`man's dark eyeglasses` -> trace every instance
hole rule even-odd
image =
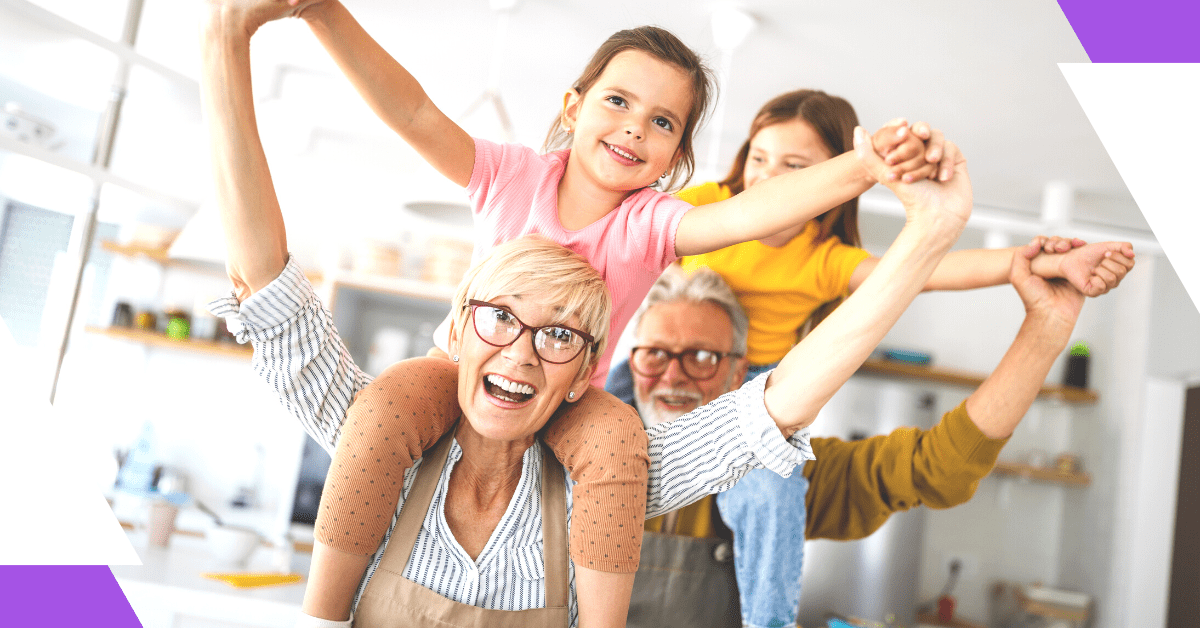
[[[470,299],[467,305],[472,309],[473,327],[478,337],[486,343],[498,347],[505,347],[514,343],[527,328],[531,331],[531,340],[535,352],[541,360],[555,364],[563,364],[571,361],[587,347],[595,342],[594,337],[587,333],[564,325],[550,325],[535,327],[524,324],[513,313],[502,307],[482,301]]]
[[[680,352],[672,352],[656,347],[635,347],[632,351],[630,362],[631,371],[646,377],[657,377],[664,373],[672,360],[678,360],[684,373],[693,380],[702,381],[712,378],[716,374],[722,359],[729,357],[741,358],[742,354],[717,352],[703,349],[691,349]]]

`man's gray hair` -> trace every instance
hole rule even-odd
[[[671,303],[682,301],[699,303],[708,302],[720,307],[731,318],[733,329],[732,352],[745,356],[747,349],[748,319],[737,298],[728,284],[718,273],[706,267],[702,267],[690,272],[683,270],[675,265],[665,271],[652,287],[634,316],[633,323],[635,332],[639,330],[641,320],[646,311],[658,304]]]

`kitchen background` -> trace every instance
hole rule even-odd
[[[896,115],[931,121],[962,147],[969,160],[978,208],[958,248],[1017,245],[1038,232],[1134,241],[1139,265],[1116,293],[1088,302],[1074,335],[1091,346],[1090,397],[1048,396],[1036,404],[1002,457],[1009,462],[1051,466],[1060,452],[1078,455],[1089,481],[1079,486],[996,475],[983,481],[973,502],[951,511],[906,513],[866,542],[808,544],[802,622],[812,626],[830,611],[881,619],[890,611],[904,617],[943,590],[952,559],[963,565],[953,589],[959,616],[988,621],[994,582],[1038,582],[1091,595],[1095,626],[1166,625],[1185,390],[1200,380],[1200,318],[1056,66],[1089,61],[1055,3],[851,2],[826,4],[755,0],[738,3],[459,0],[425,3],[343,0],[366,28],[413,72],[438,104],[474,134],[538,146],[566,88],[600,41],[617,29],[650,22],[670,28],[708,58],[721,77],[721,101],[698,139],[698,182],[721,177],[759,105],[780,91],[813,86],[848,98],[871,130]],[[0,0],[0,96],[5,124],[0,134],[0,316],[60,410],[88,415],[103,430],[98,449],[127,452],[144,439],[158,462],[186,479],[189,493],[228,516],[244,516],[273,538],[291,531],[296,488],[313,474],[301,472],[306,438],[248,370],[247,354],[228,344],[165,341],[170,310],[189,322],[193,336],[216,334],[200,305],[227,291],[198,104],[196,30],[198,3],[163,0]],[[450,292],[471,234],[460,191],[445,182],[368,112],[298,20],[268,25],[255,39],[254,59],[259,122],[286,217],[291,250],[319,284],[360,364],[419,351]],[[939,368],[986,374],[998,361],[1021,320],[1021,305],[1008,287],[921,296],[888,337],[885,345],[929,352]],[[882,432],[904,424],[928,425],[970,389],[929,379],[864,373],[833,400],[817,425],[820,432],[845,437]],[[864,195],[861,224],[866,248],[880,255],[903,223],[898,205],[885,189]],[[141,312],[154,313],[154,339],[112,328],[122,302],[134,328]],[[117,467],[83,476],[110,494]],[[1047,383],[1062,381],[1062,364]]]

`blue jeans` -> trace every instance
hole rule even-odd
[[[756,628],[776,628],[795,625],[798,612],[805,536],[807,480],[802,473],[802,467],[797,467],[788,479],[768,470],[758,469],[751,471],[733,487],[717,496],[718,508],[724,522],[734,533],[734,559],[736,579],[738,583],[743,624]],[[777,365],[751,366],[747,376],[747,381]]]
[[[629,405],[635,405],[634,390],[634,384],[628,358],[615,363],[610,369],[604,389]]]
[[[718,508],[724,522],[734,533],[734,563],[743,623],[754,628],[775,628],[795,626],[799,600],[805,536],[807,480],[798,466],[787,479],[765,469],[754,469],[732,488],[717,495]],[[610,371],[605,389],[627,403],[633,404],[633,382],[627,359],[615,365]],[[775,367],[777,363],[750,367],[745,381]]]

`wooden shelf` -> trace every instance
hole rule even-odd
[[[195,339],[178,340],[170,338],[163,334],[155,332],[131,328],[112,327],[104,328],[87,326],[84,331],[122,340],[140,343],[147,345],[214,355],[218,355],[248,359],[252,354],[252,347],[248,345],[242,345],[230,342],[223,342]]]
[[[1065,472],[1054,468],[1038,467],[1026,464],[998,461],[992,472],[993,475],[1019,477],[1039,481],[1081,487],[1090,485],[1090,476],[1082,472]]]
[[[101,241],[100,245],[105,250],[120,255],[133,258],[142,257],[153,261],[164,266],[196,269],[211,272],[225,273],[224,265],[213,261],[203,260],[173,258],[168,255],[168,247],[156,247],[122,244],[110,241]]]
[[[915,365],[899,362],[872,359],[865,362],[858,372],[859,374],[876,375],[918,380],[974,388],[981,384],[985,376],[956,370],[930,366]],[[1098,401],[1099,394],[1092,390],[1051,385],[1044,385],[1038,396],[1060,399],[1069,403],[1089,404]]]
[[[957,618],[953,619],[949,622],[943,622],[939,620],[936,614],[926,613],[917,613],[915,617],[916,621],[921,624],[951,628],[987,628],[981,624]]]

